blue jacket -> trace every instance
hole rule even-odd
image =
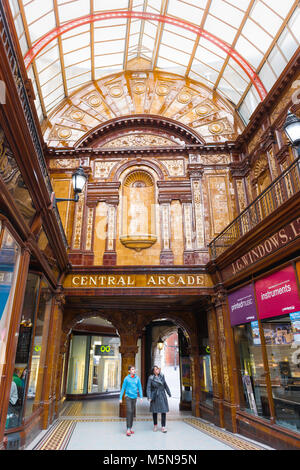
[[[136,374],[132,379],[129,373],[125,378],[123,382],[122,388],[120,394],[120,400],[122,400],[123,394],[125,390],[125,397],[133,398],[134,399],[138,397],[138,391],[139,393],[140,398],[143,398],[143,394],[140,379]]]

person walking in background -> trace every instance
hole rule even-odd
[[[122,398],[125,391],[126,407],[126,411],[127,415],[126,418],[127,430],[126,435],[130,436],[135,433],[132,429],[133,421],[136,405],[136,401],[139,393],[139,395],[142,402],[143,395],[140,378],[136,375],[134,366],[129,366],[128,368],[129,374],[125,377],[120,394],[120,403],[122,402]]]
[[[164,376],[158,366],[154,366],[152,370],[151,374],[148,379],[147,386],[147,396],[148,400],[151,400],[150,405],[150,411],[153,415],[154,431],[157,431],[157,417],[158,413],[161,413],[161,418],[162,432],[167,432],[166,425],[166,414],[169,410],[168,401],[166,393],[171,397],[171,393],[167,384]]]

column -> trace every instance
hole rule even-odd
[[[116,265],[117,260],[116,245],[116,241],[117,207],[115,204],[108,204],[107,217],[107,229],[106,244],[106,248],[103,257],[103,266],[112,266]]]
[[[218,339],[218,347],[220,360],[219,365],[222,382],[224,424],[225,428],[232,432],[237,432],[236,416],[236,412],[239,401],[238,392],[237,370],[234,343],[233,333],[230,320],[226,294],[220,286],[212,301],[214,305]]]
[[[135,358],[138,351],[137,342],[137,336],[133,336],[129,334],[124,335],[120,335],[121,345],[119,349],[121,356],[122,363],[121,368],[121,388],[125,378],[128,374],[128,366],[135,366]],[[120,403],[119,412],[119,417],[126,417],[126,407],[125,394],[124,392],[122,403]]]
[[[42,428],[45,429],[52,423],[55,409],[56,395],[56,382],[58,366],[62,319],[63,318],[62,311],[63,305],[65,301],[64,295],[60,292],[58,292],[53,299],[53,304],[49,329],[48,340],[45,375],[43,385],[43,405]]]
[[[184,245],[183,264],[194,264],[194,250],[193,252],[194,240],[193,220],[192,203],[182,203],[183,219],[183,225],[184,241]]]
[[[190,178],[191,183],[191,187],[193,206],[193,213],[195,234],[194,251],[194,258],[195,264],[206,264],[209,260],[209,256],[205,241],[204,207],[202,188],[202,179],[204,170],[201,164],[197,163],[190,163],[188,166],[188,170]]]
[[[171,240],[170,219],[170,202],[160,204],[161,232],[162,249],[160,255],[160,265],[167,265],[174,264],[174,257],[173,253],[171,249]]]

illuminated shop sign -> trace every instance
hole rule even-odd
[[[228,295],[228,300],[230,313],[231,325],[233,326],[246,323],[252,322],[257,319],[257,315],[256,311],[254,289],[252,284],[250,284]]]
[[[259,316],[262,319],[283,315],[288,315],[300,311],[300,300],[295,272],[293,266],[289,266],[275,273],[256,282],[255,286]]]
[[[114,355],[114,349],[109,345],[100,345],[96,344],[95,347],[94,352],[94,356],[105,356]]]
[[[206,274],[144,274],[114,275],[104,274],[99,275],[95,274],[79,275],[68,275],[64,283],[64,288],[154,288],[191,288],[212,287],[212,282],[210,276]]]

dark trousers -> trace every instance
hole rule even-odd
[[[161,413],[161,423],[162,427],[165,427],[166,425],[166,413]],[[154,425],[157,425],[157,421],[158,413],[153,413],[153,419]]]
[[[126,397],[126,417],[127,429],[131,429],[133,424],[133,419],[135,412],[136,403],[137,399],[133,399],[128,397]]]

